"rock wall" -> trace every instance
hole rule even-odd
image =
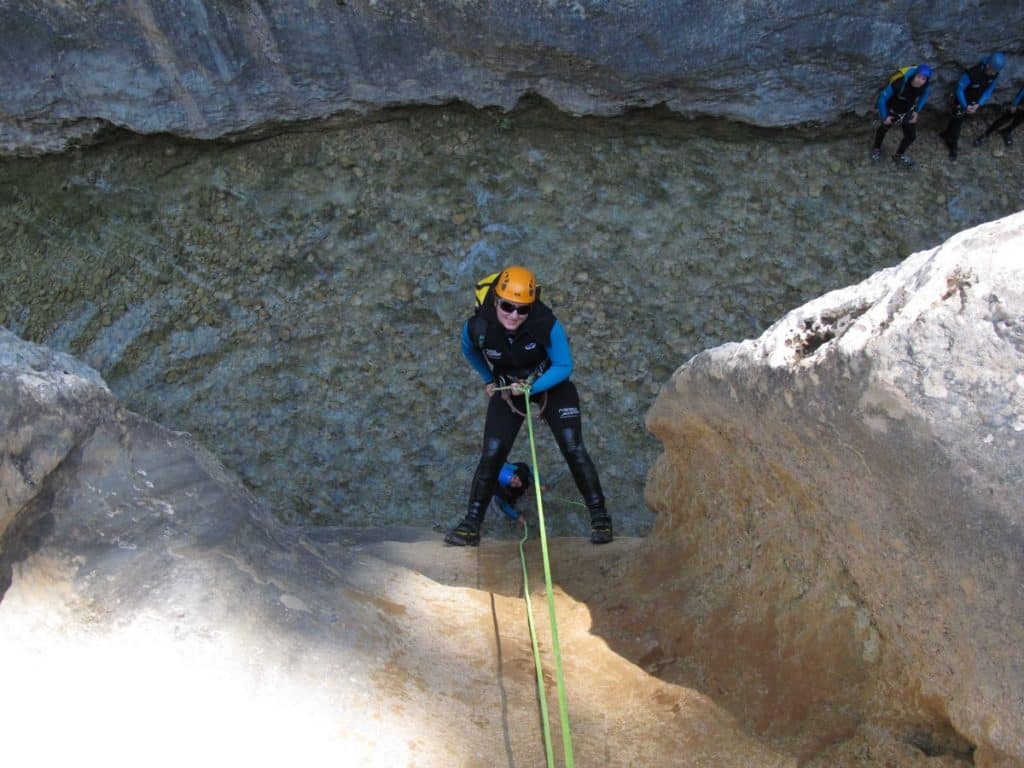
[[[1024,669],[1018,638],[1024,636],[1024,507],[1024,274],[1019,255],[1024,247],[1024,213],[970,230],[848,289],[834,291],[788,314],[757,339],[700,353],[675,373],[648,414],[648,425],[666,447],[650,474],[646,499],[661,515],[649,542],[651,562],[667,549],[683,563],[676,569],[660,571],[662,595],[677,594],[677,610],[691,617],[675,633],[651,631],[651,655],[670,678],[719,686],[758,731],[799,742],[805,720],[828,720],[836,734],[884,722],[928,755],[964,755],[969,741],[977,767],[1024,765]],[[795,701],[787,685],[802,669],[811,696]],[[846,752],[838,747],[817,765],[842,765]]]
[[[1024,8],[1016,1],[921,4],[906,0],[870,6],[855,2],[707,2],[703,0],[558,0],[546,3],[511,0],[291,0],[269,3],[252,0],[123,0],[111,3],[48,1],[34,3],[3,2],[0,29],[0,151],[14,153],[54,152],[93,138],[111,125],[144,134],[163,133],[206,139],[271,128],[281,124],[405,104],[438,104],[456,100],[508,110],[525,94],[538,94],[572,114],[610,114],[660,104],[685,116],[713,115],[768,126],[831,122],[845,114],[869,112],[884,76],[897,66],[925,59],[938,67],[945,82],[993,48],[1019,52]]]

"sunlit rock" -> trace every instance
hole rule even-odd
[[[715,690],[758,731],[811,756],[871,721],[929,755],[972,756],[977,766],[1021,765],[1024,760],[1024,665],[1019,642],[1024,635],[1024,506],[1024,213],[969,230],[847,289],[834,291],[788,314],[756,340],[722,346],[697,355],[673,374],[647,418],[666,449],[649,476],[647,501],[662,514],[648,545],[650,563],[680,561],[647,577],[687,620],[651,630],[651,659],[679,683],[702,681],[703,690]],[[838,749],[819,764],[837,766],[856,751]]]

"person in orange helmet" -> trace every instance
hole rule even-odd
[[[584,445],[579,395],[571,379],[573,361],[566,332],[549,307],[539,300],[535,275],[523,266],[511,266],[501,271],[488,289],[479,309],[463,326],[461,345],[463,354],[482,379],[488,401],[482,453],[472,481],[466,518],[445,536],[445,542],[454,546],[479,545],[481,524],[494,493],[499,476],[525,418],[525,384],[529,384],[531,407],[548,424],[590,514],[592,543],[601,544],[613,541],[612,525],[596,469]],[[496,392],[501,386],[511,389]]]

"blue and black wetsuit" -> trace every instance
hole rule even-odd
[[[573,368],[573,360],[567,336],[561,324],[547,306],[538,300],[534,302],[525,322],[514,332],[509,332],[499,323],[490,294],[479,310],[463,327],[461,345],[463,354],[485,384],[494,383],[501,385],[534,377],[530,392],[531,410],[543,408],[541,416],[551,430],[579,491],[590,512],[592,522],[602,520],[610,524],[598,474],[583,442],[580,403],[577,389],[570,379]],[[490,397],[485,421],[482,453],[472,482],[466,520],[479,525],[493,496],[499,473],[507,458],[524,420],[525,404],[523,395],[505,398],[503,392],[496,392]]]
[[[1005,112],[998,118],[986,129],[984,136],[987,137],[997,130],[1000,132],[1007,144],[1012,143],[1011,135],[1014,129],[1024,121],[1024,86],[1018,92],[1011,103],[1012,111]]]
[[[995,55],[982,59],[979,63],[962,73],[955,90],[950,99],[952,113],[949,123],[940,134],[950,151],[950,156],[955,159],[957,151],[958,142],[963,123],[968,114],[967,108],[972,105],[982,106],[987,102],[993,91],[999,76],[999,69],[989,65],[994,62]]]
[[[887,85],[881,92],[877,100],[877,106],[881,121],[875,135],[874,149],[880,150],[885,136],[894,123],[900,123],[903,133],[903,138],[896,151],[896,155],[902,155],[916,139],[916,124],[911,121],[911,116],[922,111],[927,102],[931,87],[931,78],[927,79],[921,86],[914,86],[913,79],[920,67],[911,67],[902,78]],[[894,117],[894,122],[888,125],[884,122],[890,117]]]

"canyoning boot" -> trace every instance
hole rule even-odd
[[[446,535],[444,539],[445,543],[454,546],[478,546],[480,541],[480,522],[467,517]]]
[[[901,165],[906,168],[913,167],[914,161],[906,154],[897,153],[892,155],[893,161],[899,165]]]
[[[613,529],[611,517],[604,509],[591,511],[591,533],[590,537],[591,543],[598,545],[608,543],[613,540]]]
[[[1004,142],[1004,145],[1009,148],[1013,146],[1013,139],[1011,135],[1007,133],[1000,132]]]
[[[879,162],[881,158],[881,151],[877,148],[873,148],[871,154],[871,161],[875,163]]]
[[[493,496],[494,487],[497,482],[500,470],[508,453],[508,448],[497,439],[488,439],[485,443],[484,452],[476,469],[471,486],[466,516],[463,521],[445,536],[444,542],[453,546],[478,546],[480,541],[480,530]]]

